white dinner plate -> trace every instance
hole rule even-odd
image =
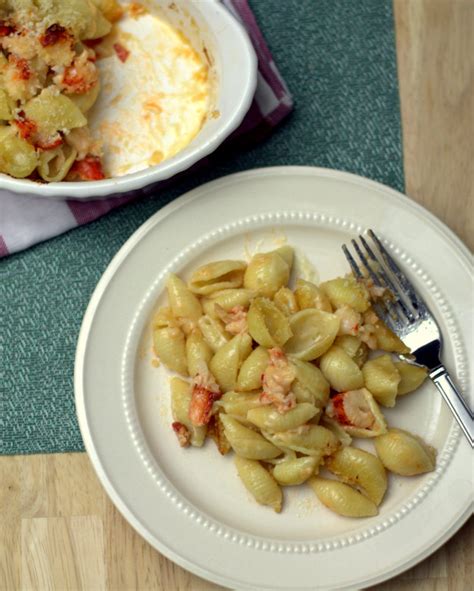
[[[416,433],[439,450],[435,472],[408,479],[390,475],[388,492],[376,517],[356,520],[337,516],[321,505],[307,486],[285,488],[282,514],[256,504],[239,481],[231,457],[220,457],[211,441],[201,449],[180,449],[171,428],[167,370],[152,365],[149,327],[152,310],[162,294],[165,276],[171,271],[187,276],[190,270],[203,262],[223,258],[242,258],[258,250],[268,250],[286,241],[296,247],[301,272],[312,265],[321,279],[349,272],[340,246],[367,228],[373,228],[386,242],[426,298],[441,325],[445,340],[443,359],[464,392],[469,393],[472,358],[472,326],[471,322],[472,270],[468,250],[437,218],[403,195],[380,184],[346,173],[317,168],[281,167],[256,170],[225,177],[195,189],[158,211],[131,237],[114,258],[98,284],[85,315],[77,349],[75,383],[77,412],[85,445],[102,484],[124,517],[150,544],[173,561],[200,576],[230,588],[268,590],[338,589],[361,588],[394,576],[433,552],[462,525],[469,515],[472,496],[472,469],[470,449],[434,386],[428,382],[418,392],[402,398],[395,408],[384,411],[389,423]],[[357,445],[373,450],[371,441],[357,440]]]

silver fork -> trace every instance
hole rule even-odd
[[[351,243],[360,263],[358,264],[346,245],[341,246],[355,276],[361,278],[368,275],[376,286],[388,289],[393,296],[393,300],[375,304],[374,309],[385,322],[404,342],[411,350],[416,363],[427,367],[431,379],[437,387],[467,438],[471,446],[474,447],[473,414],[439,358],[443,342],[441,332],[435,319],[423,300],[407,277],[372,230],[367,231],[371,244],[363,236],[359,236],[359,243],[353,239]]]

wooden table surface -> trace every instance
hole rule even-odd
[[[0,590],[109,591],[208,591],[222,588],[197,578],[170,562],[144,542],[124,520],[106,496],[85,454],[0,457]],[[395,0],[398,61],[404,137],[406,193],[438,216],[473,250],[474,244],[474,144],[474,0]],[[433,555],[412,569],[373,589],[388,591],[408,590],[425,591],[466,591],[473,588],[474,538],[472,518],[453,538]]]

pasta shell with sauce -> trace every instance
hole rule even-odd
[[[249,410],[260,407],[261,406],[260,395],[259,393],[247,393],[236,391],[229,391],[224,394],[216,404],[224,409],[226,414],[238,418],[239,420],[247,423],[247,414]]]
[[[391,352],[401,354],[406,354],[410,353],[410,349],[403,342],[379,317],[377,321],[374,325],[374,333],[377,340],[377,348],[387,352]]]
[[[190,383],[180,378],[172,378],[170,381],[171,397],[171,410],[174,421],[180,422],[187,428],[191,435],[190,444],[200,448],[203,444],[206,436],[207,426],[194,426],[189,417],[189,408],[191,400],[191,392],[192,388]]]
[[[152,320],[152,329],[173,326],[177,326],[176,320],[173,315],[171,308],[167,306],[161,306],[154,314]]]
[[[279,255],[284,259],[288,266],[291,272],[294,260],[294,248],[288,245],[284,245],[284,246],[278,248],[273,251],[271,251]]]
[[[373,395],[377,402],[387,407],[394,407],[401,377],[390,355],[386,354],[370,360],[366,362],[362,368],[362,371],[366,387]]]
[[[314,283],[299,278],[296,282],[295,294],[296,300],[300,310],[311,308],[315,308],[330,313],[333,311],[331,303],[328,297],[324,291]]]
[[[321,283],[320,287],[326,294],[334,308],[339,308],[345,305],[360,313],[364,312],[370,307],[369,291],[363,283],[358,281],[351,275],[346,277],[340,277]]]
[[[318,408],[322,409],[327,403],[329,398],[330,386],[328,382],[320,370],[314,364],[295,358],[290,358],[290,364],[294,367],[296,376],[291,386],[291,389],[295,395],[298,402],[311,402]]]
[[[290,449],[303,454],[316,457],[321,458],[334,452],[340,445],[338,440],[332,432],[322,426],[316,425],[306,425],[292,431],[283,432],[272,434],[262,430],[263,435],[276,446]]]
[[[4,89],[0,89],[0,121],[9,121],[13,119],[12,106],[14,109],[14,102],[9,96]],[[2,70],[8,65],[8,61],[2,53],[0,60],[0,69]]]
[[[334,343],[337,346],[341,348],[352,358],[359,368],[367,361],[369,349],[366,343],[362,342],[358,337],[351,335],[342,335],[337,337]]]
[[[39,132],[48,137],[63,129],[70,129],[83,127],[87,125],[87,120],[78,107],[64,94],[55,94],[53,87],[49,87],[42,90],[40,94],[31,99],[23,106],[23,110],[27,119],[35,122],[38,128]]]
[[[260,389],[262,386],[262,376],[269,363],[269,354],[266,348],[259,346],[250,353],[250,354],[244,361],[240,369],[237,381],[237,389],[240,391],[250,391]]]
[[[289,250],[284,251],[275,251],[264,253],[259,253],[253,256],[249,263],[245,272],[244,281],[244,287],[250,289],[257,291],[260,295],[271,299],[279,289],[287,285],[290,277],[291,264],[288,263],[289,257]]]
[[[177,318],[186,318],[192,321],[197,321],[202,315],[202,308],[200,302],[193,293],[191,293],[184,281],[174,274],[170,274],[166,283],[169,301],[173,314]]]
[[[205,341],[209,346],[213,352],[217,352],[222,347],[230,340],[230,335],[225,331],[223,323],[218,319],[206,314],[198,319],[198,325]]]
[[[333,389],[339,392],[361,388],[364,384],[364,377],[362,371],[348,354],[341,348],[333,345],[321,358],[320,363],[320,367],[321,371],[330,384]]]
[[[237,455],[248,459],[259,460],[263,460],[275,458],[282,454],[282,451],[254,430],[242,425],[237,419],[221,413],[221,419],[224,425],[225,434],[230,444]]]
[[[241,306],[247,309],[252,299],[257,295],[255,291],[243,288],[236,288],[234,289],[226,289],[214,292],[206,298],[206,305],[212,305],[217,304],[227,311],[229,311],[236,306]]]
[[[234,337],[223,346],[219,348],[212,358],[209,364],[209,368],[223,392],[226,392],[235,389],[239,370],[243,362],[249,355],[252,350],[252,338],[246,333],[242,333]]]
[[[318,476],[310,479],[308,482],[318,498],[326,507],[334,512],[347,517],[366,517],[378,515],[378,510],[375,503],[348,485],[338,481],[326,479]]]
[[[380,505],[387,488],[387,477],[385,469],[378,457],[363,450],[352,447],[343,447],[325,461],[325,468],[326,468],[344,482],[357,488],[377,505]]]
[[[77,151],[69,146],[63,145],[57,148],[44,151],[39,153],[38,160],[38,173],[42,179],[48,182],[59,182],[66,176],[77,157]]]
[[[200,300],[200,301],[203,312],[203,314],[213,318],[219,318],[215,308],[215,303],[212,299],[205,297]]]
[[[166,367],[182,375],[188,375],[185,339],[184,333],[176,326],[157,328],[153,331],[153,346],[155,354]]]
[[[87,113],[92,107],[96,102],[100,92],[101,87],[99,78],[89,91],[81,94],[73,94],[69,95],[70,100],[78,107],[83,114]]]
[[[192,275],[189,282],[189,288],[193,293],[201,295],[208,295],[212,293],[226,289],[234,288],[238,288],[242,286],[246,265],[243,261],[229,260],[224,260],[209,263],[198,268]]]
[[[321,419],[321,426],[323,426],[332,432],[340,442],[344,446],[348,446],[352,443],[352,439],[348,432],[335,420],[323,415]]]
[[[203,363],[208,366],[213,355],[213,351],[204,339],[202,334],[198,327],[191,331],[186,340],[186,356],[189,375],[193,377],[198,374]]]
[[[271,405],[267,405],[249,410],[246,419],[261,429],[272,433],[286,431],[297,428],[311,419],[320,412],[314,405],[307,403],[301,403],[284,413],[281,413]]]
[[[16,178],[24,178],[30,175],[34,170],[38,163],[38,156],[33,146],[27,141],[18,136],[12,126],[0,126],[0,143],[2,147],[2,158],[0,162],[0,172],[7,174]]]
[[[316,359],[325,353],[331,346],[337,335],[340,321],[338,317],[331,313],[324,312],[316,309],[305,309],[291,316],[289,320],[289,325],[293,335],[286,343],[284,347],[285,353],[302,360],[309,361]]]
[[[317,458],[308,456],[287,460],[276,465],[273,470],[273,476],[280,485],[289,486],[299,485],[305,482],[319,470],[319,464]]]
[[[281,490],[277,483],[270,473],[257,461],[252,460],[236,456],[234,460],[239,476],[247,490],[252,494],[256,501],[260,504],[270,506],[278,513],[281,511],[283,495]]]
[[[350,435],[354,437],[369,438],[373,438],[378,436],[387,432],[387,427],[385,419],[379,407],[371,393],[365,387],[361,389],[339,393],[336,397],[331,398],[325,410],[326,415],[331,419],[335,421]],[[337,407],[334,402],[334,398],[341,398],[344,414],[342,423],[339,419]]]
[[[400,362],[395,362],[394,364],[400,375],[401,379],[398,385],[397,393],[399,396],[407,394],[417,389],[422,385],[428,374],[427,368],[415,365],[407,362],[402,361]]]
[[[376,438],[374,442],[377,454],[385,467],[392,472],[404,476],[412,476],[432,471],[436,468],[436,450],[427,444],[419,437],[404,430],[391,428],[387,433]]]
[[[287,316],[294,314],[299,311],[299,309],[294,293],[287,287],[281,287],[276,293],[273,298],[273,302],[281,312]]]
[[[277,308],[273,302],[266,298],[260,297],[252,301],[248,312],[247,319],[249,333],[256,342],[265,347],[270,348],[283,346],[288,340],[292,334],[287,317]]]

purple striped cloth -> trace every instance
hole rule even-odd
[[[142,196],[143,191],[103,200],[83,202],[74,200],[58,201],[31,196],[23,196],[0,190],[0,257],[19,251],[78,226],[93,221],[112,210]],[[224,144],[256,142],[262,138],[292,110],[292,100],[284,81],[279,73],[253,14],[246,0],[222,0],[224,4],[233,15],[242,22],[248,33],[258,57],[258,79],[256,93],[252,104],[240,127],[228,139]],[[164,181],[153,186],[153,193],[168,185],[170,181]]]

